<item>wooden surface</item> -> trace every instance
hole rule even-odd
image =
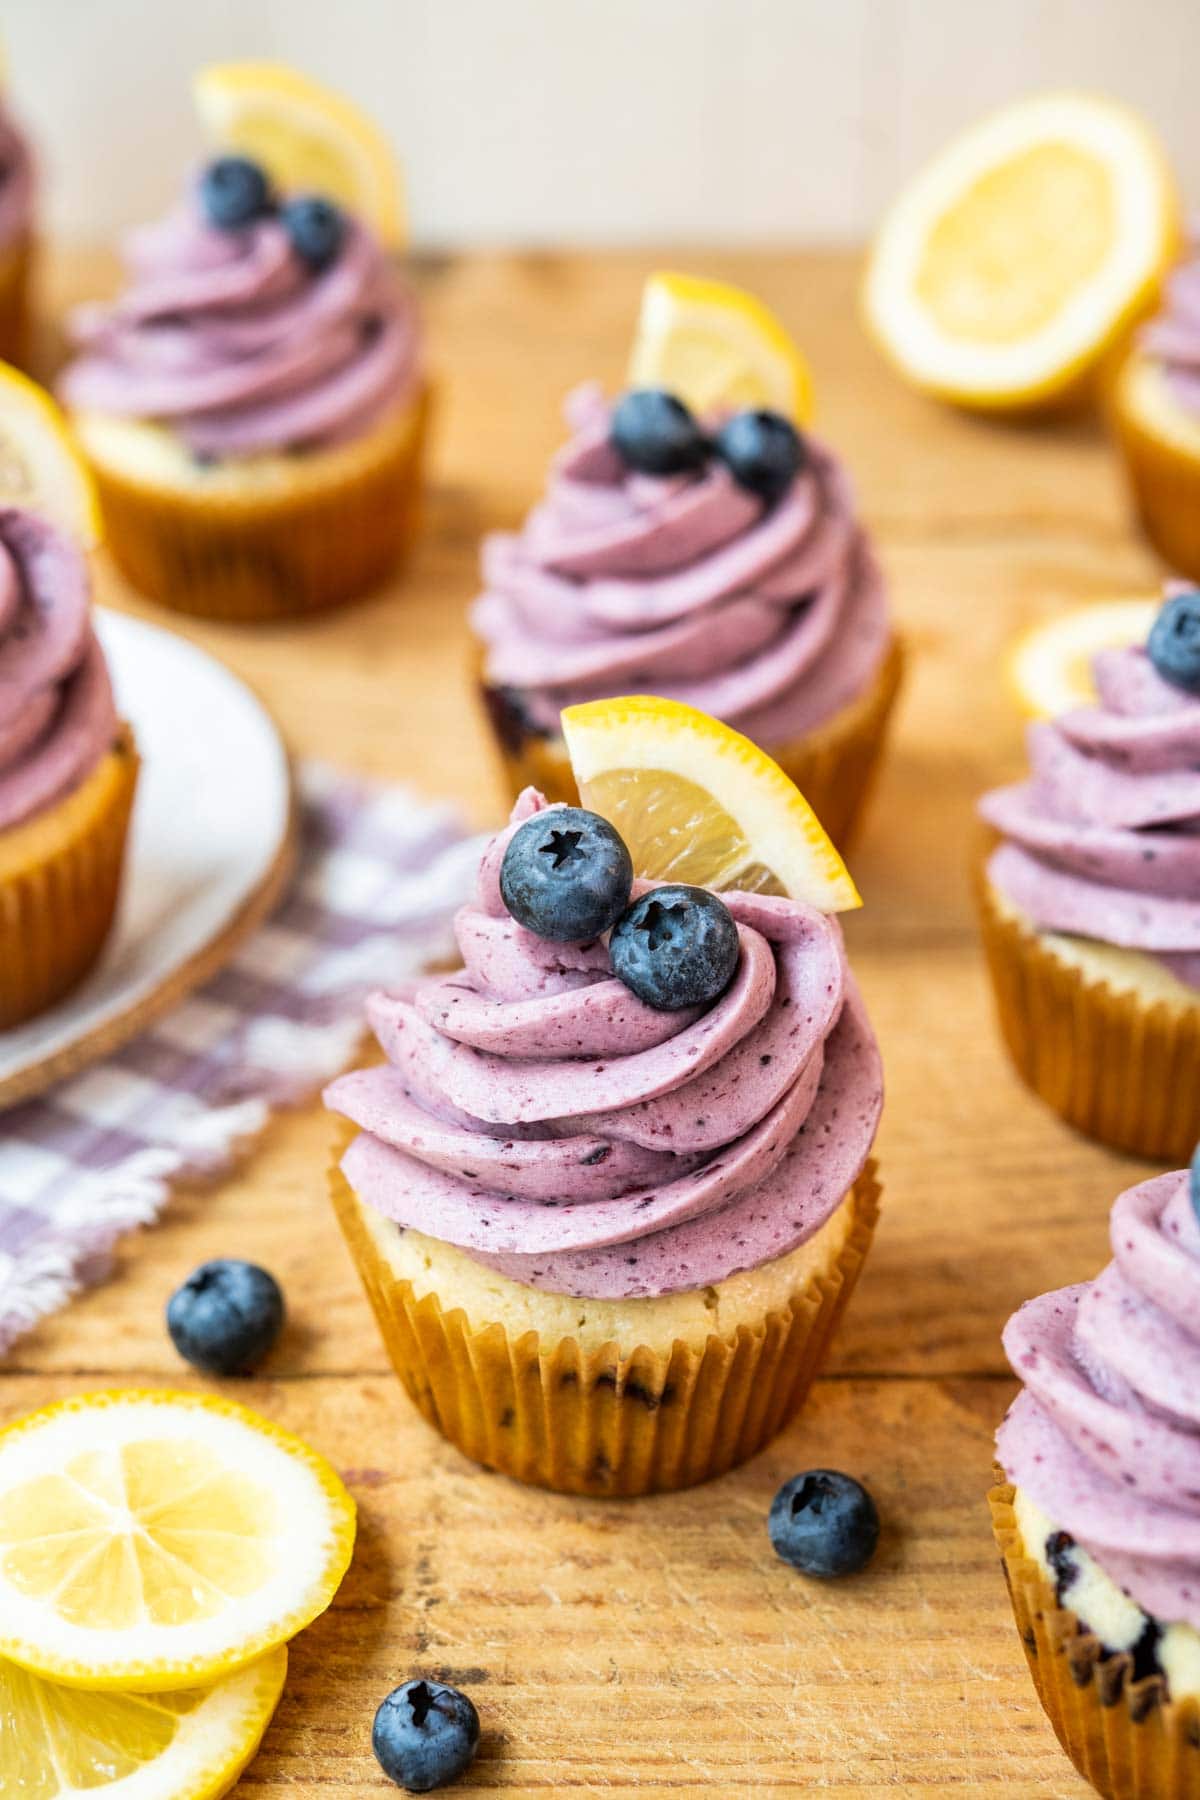
[[[203,1257],[237,1252],[271,1266],[287,1289],[292,1323],[266,1377],[238,1386],[248,1401],[311,1439],[341,1467],[361,1507],[361,1547],[334,1609],[296,1644],[285,1700],[241,1793],[345,1800],[392,1791],[369,1754],[372,1709],[392,1685],[416,1672],[462,1683],[478,1702],[486,1736],[468,1787],[508,1795],[758,1796],[977,1793],[1048,1797],[1085,1794],[1041,1717],[1012,1624],[985,1508],[993,1431],[1013,1390],[998,1341],[1001,1324],[1022,1298],[1093,1273],[1105,1257],[1107,1207],[1140,1168],[1074,1138],[1017,1085],[997,1046],[971,917],[966,869],[975,793],[1018,766],[1021,734],[999,680],[1000,649],[1015,628],[1071,602],[1148,588],[1157,571],[1129,527],[1117,467],[1089,419],[1026,431],[953,416],[905,392],[876,360],[855,324],[851,257],[744,255],[691,261],[758,289],[803,338],[815,368],[822,429],[849,459],[916,656],[885,776],[854,868],[868,904],[850,923],[851,950],[884,1048],[889,1090],[879,1148],[885,1192],[880,1235],[831,1363],[805,1413],[758,1462],[704,1490],[630,1505],[566,1500],[526,1491],[471,1467],[418,1420],[392,1377],[322,1192],[327,1128],[317,1108],[279,1121],[240,1174],[215,1191],[180,1196],[161,1226],[122,1248],[112,1280],[21,1341],[1,1372],[0,1417],[93,1385],[187,1380],[161,1325],[166,1294]],[[421,271],[443,384],[427,533],[407,580],[388,597],[316,623],[244,632],[180,624],[263,693],[297,749],[458,798],[474,823],[499,820],[502,802],[481,719],[467,685],[463,610],[474,589],[479,531],[520,517],[560,436],[559,399],[572,381],[593,373],[616,385],[647,257],[465,258]],[[816,1463],[842,1467],[870,1483],[886,1525],[874,1569],[851,1584],[810,1585],[773,1559],[764,1524],[778,1482]],[[54,269],[55,302],[108,285],[108,271],[84,259]],[[109,580],[103,597],[145,611]]]

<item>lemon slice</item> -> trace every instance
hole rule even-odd
[[[705,414],[719,408],[769,408],[802,423],[808,422],[812,412],[812,383],[807,365],[780,322],[759,300],[735,286],[683,274],[663,272],[651,276],[645,285],[628,375],[630,387],[662,387],[681,398],[694,412]]]
[[[775,763],[748,739],[700,711],[676,702],[648,696],[591,702],[564,709],[562,728],[583,805],[603,815],[622,833],[638,875],[725,890],[736,889],[791,897],[830,913],[860,907],[861,899],[841,858],[805,798]]]
[[[886,216],[871,253],[864,294],[868,324],[887,355],[915,384],[953,401],[985,408],[1024,407],[1056,397],[1097,361],[1153,298],[1179,242],[1179,205],[1173,179],[1160,144],[1135,113],[1101,98],[1064,92],[1026,99],[988,118],[948,146],[907,188]]]
[[[77,452],[65,417],[47,391],[8,364],[0,362],[0,506],[17,506],[37,511],[86,546],[94,546],[101,537],[100,511],[91,475]]]
[[[33,1414],[0,1432],[0,1655],[50,1680],[84,1688],[149,1691],[209,1685],[288,1640],[328,1606],[349,1563],[354,1541],[354,1504],[331,1467],[305,1444],[240,1405],[205,1395],[132,1391],[86,1395]]]
[[[216,1800],[227,1794],[255,1755],[277,1706],[287,1669],[287,1649],[280,1648],[210,1688],[153,1694],[90,1693],[46,1681],[10,1663],[0,1662],[0,1797],[12,1794],[15,1800],[77,1800],[84,1792],[101,1800]]]
[[[1098,651],[1145,643],[1161,603],[1155,600],[1129,599],[1092,604],[1031,628],[1018,639],[1008,658],[1008,682],[1022,710],[1034,718],[1054,718],[1065,712],[1094,704],[1097,698],[1091,662]]]
[[[394,249],[404,243],[404,211],[395,156],[385,135],[348,100],[288,66],[266,62],[218,64],[201,71],[194,81],[194,100],[203,127],[218,146],[259,160],[283,191],[317,193],[334,200],[371,225],[384,245]]]

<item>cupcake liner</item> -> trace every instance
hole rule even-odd
[[[1126,1654],[1105,1656],[1102,1644],[1069,1609],[1062,1606],[1037,1563],[1028,1557],[1013,1509],[1014,1488],[998,1475],[998,1484],[988,1493],[994,1532],[1001,1554],[1014,1615],[1039,1698],[1061,1744],[1077,1770],[1108,1800],[1200,1800],[1200,1702],[1194,1698],[1173,1702],[1167,1699],[1161,1676],[1132,1680],[1132,1658]]]
[[[26,236],[0,254],[0,359],[23,366],[28,352],[29,304],[29,290],[33,259],[33,241]]]
[[[34,821],[0,835],[0,1030],[20,1024],[54,1004],[82,980],[98,958],[111,927],[118,898],[126,837],[140,764],[128,731],[81,788]],[[28,836],[29,853],[26,858],[17,839]]]
[[[1113,429],[1122,450],[1137,510],[1149,538],[1171,569],[1193,580],[1200,580],[1200,462],[1186,447],[1154,432],[1127,399],[1124,382],[1117,383],[1112,408]]]
[[[92,458],[109,550],[128,581],[151,599],[185,614],[234,622],[279,619],[345,603],[379,585],[392,572],[413,541],[418,526],[422,468],[432,398],[426,389],[390,430],[380,430],[358,458],[330,451],[330,473],[322,480],[316,461],[304,467],[292,493],[231,495],[142,484]]]
[[[980,871],[977,886],[982,938],[992,980],[1001,1032],[1020,1077],[1067,1123],[1112,1148],[1181,1166],[1189,1162],[1200,1135],[1200,1006],[1147,1000],[1132,990],[1118,990],[1063,960],[1037,933],[1001,909],[985,873]]]
[[[681,1489],[722,1474],[759,1452],[801,1406],[853,1289],[873,1235],[881,1191],[871,1162],[843,1203],[855,1209],[852,1224],[839,1250],[792,1295],[786,1307],[765,1314],[758,1327],[710,1337],[701,1350],[677,1340],[668,1352],[612,1343],[586,1350],[571,1336],[544,1343],[532,1330],[513,1340],[499,1321],[475,1330],[463,1311],[429,1293],[420,1298],[389,1269],[364,1218],[364,1209],[335,1162],[330,1177],[333,1204],[396,1371],[415,1405],[442,1434],[476,1462],[530,1484],[569,1493],[620,1498]],[[339,1155],[354,1134],[340,1132]]]
[[[852,840],[879,766],[890,716],[904,675],[905,655],[901,640],[894,638],[868,691],[823,726],[788,743],[764,747],[805,796],[835,844],[844,851]],[[548,800],[578,804],[577,790],[562,737],[545,737],[522,716],[519,691],[492,687],[484,682],[481,689],[513,797],[529,784],[538,788]]]

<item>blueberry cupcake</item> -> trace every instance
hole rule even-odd
[[[13,117],[6,93],[0,88],[0,359],[19,364],[25,361],[28,345],[28,298],[34,246],[35,169],[29,142]]]
[[[1174,588],[1158,613],[1145,646],[1101,650],[1092,660],[1097,702],[1030,727],[1030,778],[986,795],[979,808],[994,841],[979,883],[982,928],[1003,1036],[1022,1079],[1069,1123],[1114,1148],[1180,1163],[1200,1135],[1200,591]]]
[[[1114,1260],[1095,1280],[1031,1300],[1010,1321],[1003,1336],[1007,1355],[1023,1386],[997,1437],[1002,1480],[989,1497],[1016,1620],[1040,1699],[1064,1748],[1079,1771],[1109,1800],[1195,1800],[1200,1793],[1200,1280],[1200,1180],[1194,1168],[1158,1177],[1123,1193],[1112,1209],[1110,1234]]]
[[[80,308],[72,324],[76,352],[60,387],[98,485],[110,550],[128,579],[148,596],[184,612],[232,620],[283,617],[355,598],[383,580],[409,543],[415,523],[428,396],[417,304],[369,218],[245,155],[224,154],[197,171],[167,218],[132,234],[126,245],[127,285],[115,303]]]
[[[794,899],[633,880],[630,854],[614,827],[594,812],[548,804],[531,790],[481,857],[477,897],[456,920],[463,970],[423,982],[410,996],[376,995],[368,1013],[385,1062],[340,1078],[325,1096],[342,1121],[333,1200],[398,1374],[425,1417],[475,1460],[525,1481],[579,1494],[630,1495],[684,1487],[721,1473],[758,1451],[800,1406],[870,1245],[879,1194],[869,1156],[882,1103],[881,1060],[834,918]]]

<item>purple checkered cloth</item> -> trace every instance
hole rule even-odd
[[[125,1231],[154,1221],[176,1183],[219,1176],[264,1128],[272,1109],[301,1102],[354,1059],[363,1035],[363,999],[372,988],[398,985],[453,949],[450,920],[472,885],[480,844],[463,837],[450,810],[431,806],[404,789],[365,784],[309,764],[300,770],[301,850],[297,873],[285,902],[213,981],[164,1019],[103,1062],[0,1115],[0,1352],[83,1285],[102,1277],[111,1247]]]

